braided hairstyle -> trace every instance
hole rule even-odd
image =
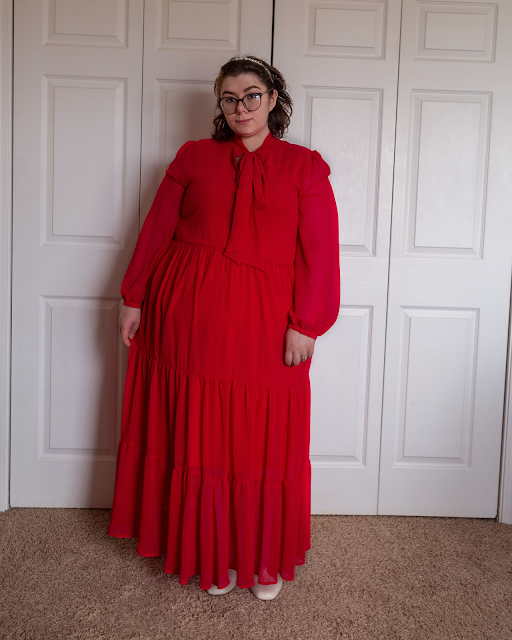
[[[215,94],[219,100],[223,81],[227,77],[237,77],[243,74],[248,73],[255,75],[263,84],[267,90],[276,89],[278,93],[276,104],[273,110],[269,112],[268,125],[271,134],[278,138],[282,138],[288,128],[292,111],[293,102],[288,92],[284,77],[277,69],[263,60],[254,56],[235,56],[223,65],[215,81],[214,88]],[[233,133],[226,120],[224,115],[217,102],[217,114],[214,119],[213,126],[212,138],[221,141],[225,141],[231,138]]]

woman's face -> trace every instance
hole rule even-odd
[[[220,98],[233,96],[239,99],[250,93],[263,93],[260,107],[254,111],[248,111],[241,102],[238,103],[237,110],[234,114],[224,114],[229,127],[242,138],[251,138],[255,136],[263,140],[269,132],[268,125],[268,117],[270,112],[275,106],[278,94],[276,90],[266,94],[267,88],[257,76],[249,73],[245,73],[236,77],[227,76],[222,82]]]

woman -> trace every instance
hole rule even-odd
[[[272,66],[255,57],[237,56],[223,66],[214,86],[219,107],[212,138],[184,143],[166,172],[142,229],[121,288],[124,305],[119,321],[123,342],[130,346],[117,465],[115,491],[109,534],[118,537],[138,537],[137,553],[148,557],[166,554],[165,573],[178,573],[181,585],[199,573],[201,588],[215,595],[227,593],[236,585],[250,589],[260,600],[276,597],[284,580],[293,581],[295,565],[305,564],[305,553],[310,547],[311,468],[309,458],[310,391],[309,370],[316,337],[326,332],[338,317],[340,289],[337,210],[329,179],[330,169],[317,152],[280,140],[288,125],[292,104],[282,75]]]

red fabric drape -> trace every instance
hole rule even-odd
[[[142,229],[121,290],[125,305],[142,308],[140,326],[130,346],[117,462],[115,492],[109,534],[120,537],[138,537],[137,551],[144,556],[166,555],[165,572],[178,574],[182,585],[198,573],[200,587],[208,590],[213,583],[222,588],[229,583],[228,567],[238,570],[237,585],[251,587],[256,573],[261,584],[276,583],[278,571],[285,580],[293,580],[295,566],[303,563],[310,544],[311,465],[309,459],[310,427],[310,358],[296,367],[283,364],[284,335],[288,326],[314,338],[326,332],[337,318],[340,300],[337,211],[328,176],[330,170],[319,154],[269,136],[257,151],[249,154],[238,137],[224,143],[208,140],[186,143],[169,166]]]

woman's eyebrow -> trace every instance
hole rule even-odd
[[[251,85],[253,86],[248,87],[243,90],[244,92],[244,93],[251,90],[252,89],[259,89],[261,88],[255,85]],[[226,90],[222,92],[222,95],[226,94],[224,93],[228,93],[234,95],[235,95],[235,93],[230,91],[226,91]]]

